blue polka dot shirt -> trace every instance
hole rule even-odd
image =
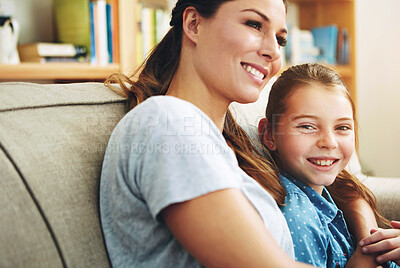
[[[318,194],[314,189],[298,180],[295,179],[286,174],[279,176],[286,191],[285,205],[280,207],[287,221],[292,236],[295,252],[295,257],[297,261],[307,263],[319,267],[335,268],[344,267],[348,260],[354,252],[354,241],[347,228],[342,211],[338,209],[328,191],[324,188],[322,195]]]

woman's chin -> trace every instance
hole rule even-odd
[[[242,104],[253,103],[257,101],[260,96],[262,89],[251,89],[253,90],[246,92],[248,93],[242,96],[241,96],[235,100],[234,101]]]

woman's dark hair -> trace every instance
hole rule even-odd
[[[271,124],[267,125],[272,133],[279,122],[273,117],[284,114],[287,108],[287,101],[294,92],[301,89],[303,85],[322,85],[324,89],[343,95],[348,100],[351,105],[353,114],[356,148],[358,144],[358,126],[356,118],[356,108],[349,92],[345,84],[341,79],[339,74],[332,69],[319,64],[303,64],[294,66],[284,71],[274,84],[272,85],[266,111],[266,118]],[[377,211],[376,199],[372,192],[355,177],[344,169],[337,177],[334,183],[327,187],[335,200],[340,204],[345,204],[350,200],[355,199],[361,196],[367,201],[373,210],[376,217],[382,224],[388,224],[388,221]],[[279,167],[279,162],[277,156],[274,151],[268,151],[271,157]]]
[[[134,80],[122,74],[113,74],[105,83],[108,87],[126,97],[127,96],[130,109],[134,108],[137,104],[152,96],[166,94],[173,77],[177,70],[180,60],[183,30],[182,25],[183,12],[189,7],[194,7],[202,17],[207,18],[212,17],[223,3],[235,0],[178,0],[174,9],[173,8],[170,24],[171,28],[166,35],[152,51],[148,57],[132,76],[138,78]],[[228,109],[224,125],[223,134],[227,142],[233,149],[239,162],[239,166],[250,176],[261,184],[266,190],[270,192],[278,204],[283,204],[285,196],[285,192],[270,162],[263,157],[254,147],[244,130],[238,125]],[[112,87],[112,83],[118,83],[122,91]],[[286,8],[286,0],[283,1]]]

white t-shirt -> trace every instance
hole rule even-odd
[[[257,210],[271,234],[286,253],[293,258],[293,246],[287,223],[272,196],[239,167],[235,155],[214,123],[199,109],[189,102],[170,96],[156,96],[148,99],[129,112],[118,124],[112,134],[107,148],[102,170],[100,188],[100,211],[103,231],[107,248],[113,267],[197,267],[201,266],[177,241],[159,217],[161,210],[172,204],[189,200],[214,191],[229,188],[240,189]]]

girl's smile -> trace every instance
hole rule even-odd
[[[329,87],[314,83],[313,84],[300,86],[289,96],[286,102],[286,110],[284,114],[279,117],[275,130],[273,134],[279,165],[286,172],[314,188],[317,192],[321,193],[324,187],[333,183],[339,173],[344,169],[355,149],[355,139],[353,113],[352,107],[348,99],[343,95],[333,91]]]
[[[311,158],[307,158],[307,159],[311,165],[315,168],[320,171],[330,171],[336,165],[337,165],[340,160],[339,158],[325,157],[315,157]]]

